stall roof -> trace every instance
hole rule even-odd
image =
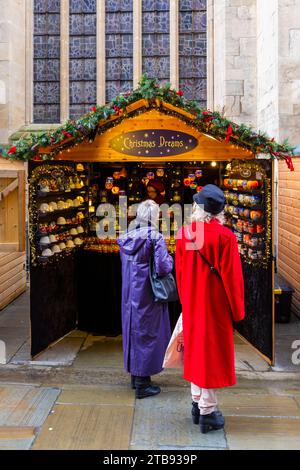
[[[51,131],[39,133],[33,133],[17,141],[6,153],[7,158],[26,160],[43,160],[59,158],[66,152],[75,154],[72,148],[80,145],[81,154],[88,149],[88,144],[92,144],[108,130],[121,124],[129,119],[136,119],[139,115],[148,113],[154,109],[161,115],[167,115],[179,120],[195,130],[207,144],[206,150],[215,146],[214,151],[218,148],[219,154],[223,153],[223,160],[231,154],[231,158],[252,158],[256,155],[264,153],[273,158],[281,158],[285,159],[290,169],[293,169],[292,159],[293,149],[286,140],[282,145],[262,132],[256,132],[250,127],[243,124],[237,124],[229,120],[218,112],[200,108],[197,102],[185,99],[182,90],[173,90],[170,83],[160,87],[155,80],[143,76],[136,90],[118,96],[106,106],[94,106],[90,112],[76,121],[69,120],[63,125]],[[186,152],[185,160],[190,159],[191,152]],[[214,145],[209,146],[207,140],[211,139]],[[130,121],[125,128],[130,129]],[[97,158],[99,158],[99,148]]]

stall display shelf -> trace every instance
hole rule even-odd
[[[45,219],[50,218],[55,216],[56,217],[62,216],[68,213],[76,211],[83,211],[87,209],[88,205],[87,203],[76,207],[72,207],[64,209],[57,210],[49,212],[43,213],[39,211],[38,214],[39,218],[44,220]]]
[[[71,189],[69,190],[61,191],[57,191],[45,192],[38,190],[37,193],[38,198],[44,200],[50,198],[57,197],[61,197],[73,195],[77,195],[80,193],[84,193],[88,190],[88,186],[83,186],[85,187]]]

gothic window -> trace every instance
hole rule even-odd
[[[70,118],[75,119],[88,112],[92,106],[96,104],[97,98],[97,87],[96,83],[97,79],[96,62],[96,0],[70,0],[70,56],[69,69],[70,91]]]
[[[106,44],[106,101],[109,102],[116,96],[121,93],[131,92],[133,84],[133,0],[106,0],[106,18],[105,22]]]
[[[143,34],[142,39],[142,72],[152,78],[157,78],[160,83],[168,82],[170,78],[170,41],[169,32],[170,28],[169,13],[169,0],[142,0],[142,30]]]
[[[206,0],[180,0],[179,7],[179,79],[180,87],[185,93],[186,98],[198,101],[201,106],[206,107],[207,97],[207,58],[206,15]]]
[[[60,0],[34,0],[34,41],[33,64],[33,118],[35,123],[53,123],[60,122]]]

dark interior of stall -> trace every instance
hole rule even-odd
[[[272,357],[272,243],[271,238],[272,214],[271,167],[267,161],[236,161],[227,162],[205,162],[113,163],[84,163],[68,161],[29,162],[29,209],[31,309],[31,352],[33,357],[76,327],[96,335],[113,336],[121,334],[121,267],[117,238],[125,231],[120,219],[124,212],[129,222],[135,218],[134,206],[148,197],[147,188],[152,183],[160,191],[164,203],[178,207],[192,203],[192,196],[208,183],[218,184],[224,191],[226,196],[225,223],[236,234],[244,271],[247,319],[236,326],[239,332],[267,357]],[[175,238],[179,226],[175,211],[171,209],[169,225],[161,218],[159,226],[171,255],[175,256]],[[170,323],[174,327],[181,310],[180,302],[169,303]],[[114,207],[116,218],[110,217],[109,210],[103,210],[104,204],[110,204]],[[127,208],[121,205],[122,196],[127,198]]]

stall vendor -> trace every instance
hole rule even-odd
[[[146,189],[147,191],[147,199],[149,199],[153,200],[158,204],[160,205],[164,203],[165,199],[165,189],[164,185],[161,181],[157,180],[150,180],[148,184]]]

